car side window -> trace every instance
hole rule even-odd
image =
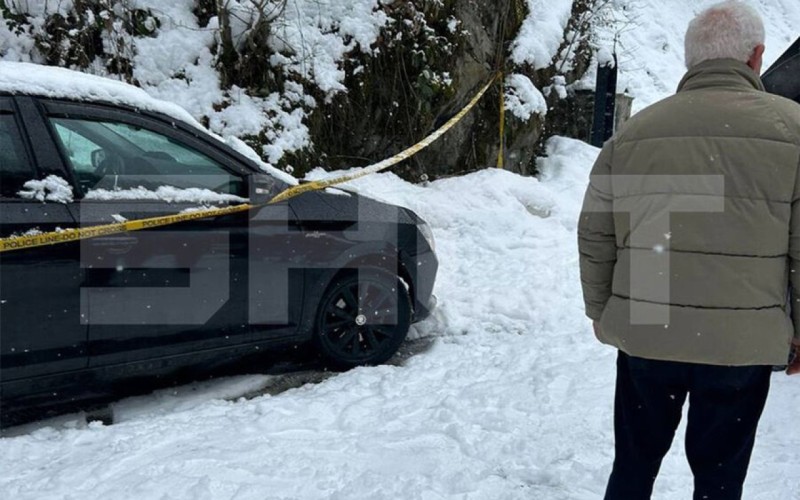
[[[240,194],[242,187],[240,180],[212,158],[172,138],[149,129],[123,122],[114,121],[50,117],[50,121],[60,142],[66,158],[85,194],[93,190],[156,189],[162,186],[208,189],[223,194]]]
[[[9,113],[2,113],[0,117],[0,196],[6,198],[19,198],[18,192],[22,189],[24,183],[35,178],[35,170],[27,155],[14,115]]]
[[[169,159],[186,167],[187,172],[195,174],[202,173],[212,174],[217,173],[217,169],[221,168],[217,163],[206,156],[182,145],[167,137],[146,129],[125,124],[119,123],[106,122],[105,126],[131,142],[138,145],[154,157]]]
[[[83,135],[79,134],[59,123],[54,123],[57,134],[63,146],[69,161],[74,169],[77,173],[94,173],[94,167],[92,166],[91,153],[96,150],[101,149],[101,146],[93,142]]]

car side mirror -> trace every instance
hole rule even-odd
[[[97,169],[102,162],[106,159],[106,152],[102,149],[96,149],[91,152],[91,163],[93,168]]]
[[[266,174],[252,173],[245,176],[245,181],[247,188],[248,197],[251,205],[260,205],[265,204],[270,201],[273,197],[277,195],[280,190],[278,185],[272,177]]]

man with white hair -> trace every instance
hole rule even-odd
[[[800,348],[800,104],[766,93],[759,78],[764,50],[764,26],[757,12],[740,1],[725,1],[702,11],[689,25],[685,38],[686,72],[676,94],[638,113],[604,146],[594,166],[579,224],[581,278],[586,310],[599,340],[618,349],[615,407],[615,459],[605,499],[649,499],[662,460],[671,445],[687,395],[689,404],[685,451],[694,476],[694,499],[739,499],[769,387],[772,365],[786,364],[786,353]],[[800,360],[793,361],[786,372],[800,373]]]

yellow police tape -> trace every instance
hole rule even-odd
[[[493,77],[473,98],[461,111],[448,120],[445,124],[418,143],[395,155],[382,161],[366,167],[352,173],[302,184],[289,188],[272,199],[270,203],[278,202],[308,191],[318,190],[379,172],[397,164],[413,156],[438,139],[456,124],[462,120],[479,101],[499,76],[499,74]]]
[[[102,236],[134,231],[175,224],[181,222],[225,215],[246,211],[252,209],[253,205],[244,204],[233,206],[169,215],[103,225],[57,231],[25,236],[17,236],[0,239],[0,253],[10,251],[70,242]]]
[[[261,205],[242,204],[221,208],[209,209],[96,226],[69,229],[32,235],[0,238],[0,253],[5,252],[77,241],[85,239],[170,225],[182,222],[226,215],[248,211]],[[319,180],[290,187],[271,199],[268,204],[277,203],[306,192],[319,190],[372,174],[386,169],[411,157],[427,147],[439,138],[463,118],[480,100],[498,77],[497,74],[484,86],[462,110],[434,132],[415,145],[389,158],[349,174]]]
[[[497,168],[502,169],[504,168],[505,140],[505,87],[503,75],[501,72],[498,76],[500,80],[501,90],[500,88],[499,111],[499,148],[497,162]]]

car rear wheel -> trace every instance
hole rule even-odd
[[[323,357],[334,367],[344,369],[360,365],[373,365],[385,362],[395,353],[407,335],[411,320],[411,299],[406,285],[396,276],[378,269],[358,269],[338,276],[329,286],[320,304],[316,320],[315,340]]]

